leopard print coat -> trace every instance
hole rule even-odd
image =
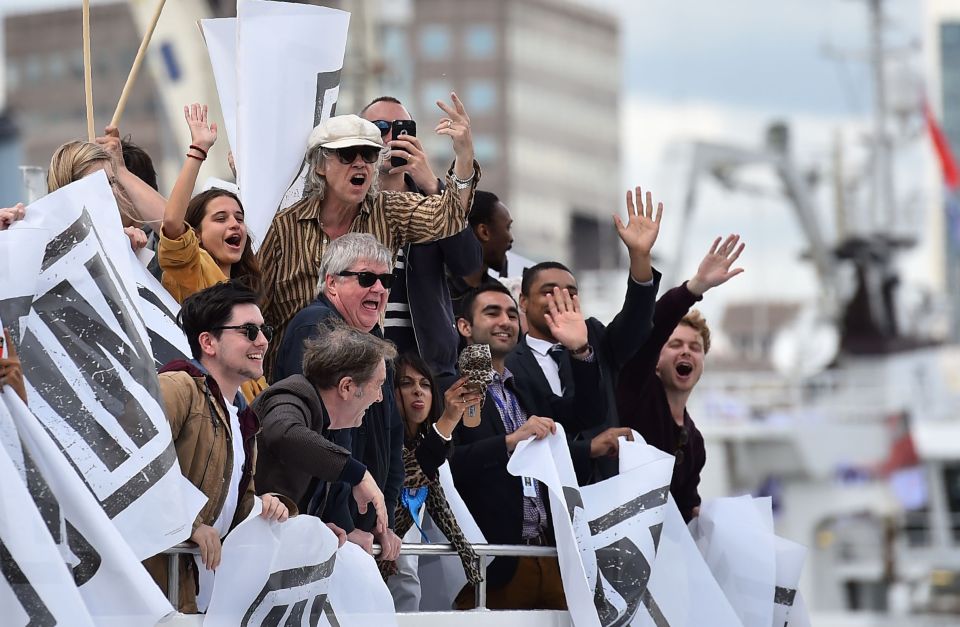
[[[403,489],[425,487],[429,489],[424,507],[436,525],[458,552],[468,582],[475,585],[483,580],[479,567],[479,557],[467,542],[459,525],[447,502],[439,479],[431,479],[425,475],[416,458],[414,450],[404,445],[403,456],[405,475]],[[409,511],[398,501],[395,519],[395,533],[402,539],[413,525],[413,520]],[[381,573],[385,579],[390,575],[397,573],[396,562],[378,561]]]

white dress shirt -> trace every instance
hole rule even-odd
[[[542,371],[553,393],[558,396],[563,396],[563,388],[559,373],[559,365],[549,354],[550,349],[556,346],[562,346],[542,339],[535,338],[528,334],[525,338],[526,343],[532,351],[534,356]]]

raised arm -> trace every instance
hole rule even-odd
[[[208,124],[207,116],[208,106],[195,103],[184,107],[184,116],[191,133],[191,144],[201,150],[189,149],[183,166],[164,208],[162,226],[164,235],[170,239],[179,239],[187,229],[184,221],[186,210],[193,193],[202,163],[206,155],[217,139],[217,123]]]
[[[118,182],[123,189],[137,214],[136,219],[145,224],[157,225],[161,222],[166,200],[159,192],[128,170],[124,164],[119,130],[112,126],[106,126],[105,135],[94,139],[95,143],[102,146],[111,158],[111,164]]]
[[[646,208],[641,202],[641,189],[638,185],[636,189],[636,207],[633,194],[629,189],[626,194],[626,201],[628,221],[625,225],[619,215],[614,214],[614,221],[619,235],[628,250],[630,261],[630,275],[633,280],[640,283],[644,283],[652,280],[653,276],[651,261],[651,250],[658,237],[663,207],[662,203],[657,203],[656,214],[654,210],[651,192],[646,192]]]
[[[476,178],[475,158],[469,117],[462,102],[455,93],[451,92],[452,105],[439,101],[435,104],[447,115],[440,121],[435,129],[436,133],[442,135],[447,135],[451,138],[456,158],[453,169],[455,181],[471,181]],[[464,215],[469,212],[472,204],[472,189],[468,186],[464,187],[459,182],[456,186]]]

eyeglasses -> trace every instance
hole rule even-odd
[[[373,120],[372,122],[380,131],[383,138],[390,132],[392,125],[392,121],[382,120]]]
[[[378,159],[380,155],[381,149],[373,146],[348,146],[350,147],[340,148],[334,150],[339,160],[342,164],[349,165],[353,163],[359,153],[363,161],[370,164],[375,163]]]
[[[367,271],[343,271],[338,273],[338,276],[356,276],[360,287],[367,288],[372,287],[378,279],[385,289],[390,289],[394,279],[393,274],[389,273],[379,274]]]
[[[271,341],[274,334],[274,327],[265,324],[259,326],[253,323],[246,323],[242,325],[212,327],[211,330],[234,329],[244,331],[247,338],[251,342],[256,341],[258,335],[262,332],[267,341]]]

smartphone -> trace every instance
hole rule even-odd
[[[392,137],[396,138],[402,135],[407,135],[416,136],[416,124],[414,120],[394,120],[392,123]],[[391,167],[400,167],[406,165],[407,160],[401,157],[391,157]]]

